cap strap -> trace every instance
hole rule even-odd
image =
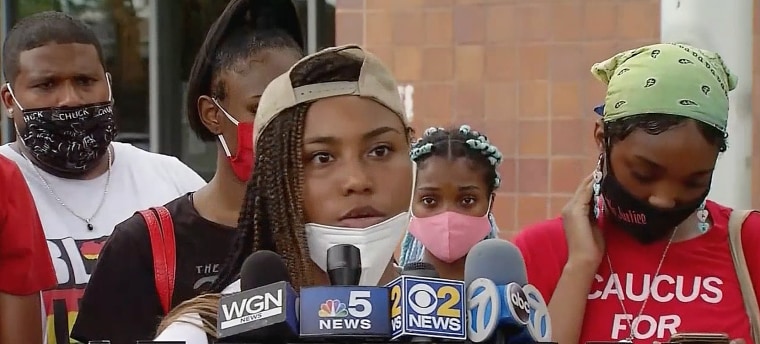
[[[358,94],[359,86],[358,82],[344,81],[340,81],[336,82],[329,82],[307,85],[295,88],[294,87],[295,103],[299,104],[319,99],[343,95],[347,95]]]

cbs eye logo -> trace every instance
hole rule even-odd
[[[436,316],[447,317],[460,317],[462,311],[457,307],[461,299],[461,294],[456,288],[449,286],[443,286],[436,290],[428,284],[417,283],[407,290],[408,305],[414,312],[420,315],[431,315],[434,311]],[[393,302],[391,316],[394,317],[401,315],[402,310],[401,305],[401,285],[394,285],[391,290],[391,298]],[[444,300],[439,307],[439,300]]]
[[[454,288],[450,286],[441,286],[437,291],[427,284],[416,284],[408,290],[408,299],[410,308],[416,313],[423,315],[430,315],[435,312],[435,316],[448,317],[460,317],[462,311],[455,308],[461,297],[458,291]],[[445,300],[439,305],[439,300]]]

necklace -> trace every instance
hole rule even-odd
[[[107,195],[111,177],[112,154],[110,146],[107,150],[108,163],[106,183],[99,203],[93,214],[87,218],[78,214],[65,203],[57,194],[42,175],[38,169],[24,153],[21,149],[19,151],[29,163],[50,194],[56,199],[58,203],[72,215],[86,223],[86,227],[89,231],[93,231],[94,227],[91,221],[96,217],[103,205]]]
[[[644,300],[638,314],[634,317],[630,319],[626,318],[630,331],[629,336],[618,342],[625,343],[633,343],[634,335],[634,321],[642,315],[645,308],[649,299],[649,296]],[[653,280],[657,278],[659,274],[665,258],[669,248],[672,243],[676,233],[679,227],[675,227],[659,261]],[[609,253],[606,253],[606,258],[610,271],[610,279],[614,273]],[[618,300],[623,311],[625,315],[631,314],[627,310],[622,299],[618,297]],[[622,291],[622,286],[618,285],[621,289]]]

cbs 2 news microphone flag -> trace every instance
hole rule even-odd
[[[545,303],[539,292],[530,284],[522,288],[518,282],[502,283],[503,278],[483,276],[471,280],[467,283],[437,278],[437,273],[415,275],[406,269],[403,275],[384,287],[368,287],[349,285],[310,287],[303,288],[299,297],[290,285],[284,264],[278,255],[267,251],[260,251],[249,257],[241,272],[243,292],[223,296],[220,304],[218,326],[219,342],[257,343],[284,342],[328,342],[332,339],[342,342],[406,342],[429,338],[451,342],[528,343],[547,342],[551,339],[550,323]],[[514,251],[499,239],[489,239],[485,246],[486,258],[493,256],[494,247],[514,263]],[[468,266],[484,262],[476,246],[472,260],[468,256]],[[245,282],[250,273],[266,275],[258,277],[258,286]],[[360,268],[348,265],[344,267],[360,272]],[[505,260],[501,260],[498,270],[503,270]],[[268,256],[268,259],[255,259],[257,255]],[[508,337],[500,338],[497,333],[507,333]],[[245,291],[247,285],[256,287]],[[352,277],[344,280],[359,281]],[[518,263],[523,265],[521,255]]]

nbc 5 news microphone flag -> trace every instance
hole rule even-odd
[[[302,288],[300,296],[300,337],[319,337],[338,336],[351,337],[355,336],[387,338],[390,332],[389,307],[389,296],[388,289],[380,287],[344,286],[327,286]]]
[[[392,339],[408,336],[417,336],[456,340],[466,340],[465,315],[465,291],[464,282],[443,279],[402,275],[387,285],[391,295],[391,319]]]

